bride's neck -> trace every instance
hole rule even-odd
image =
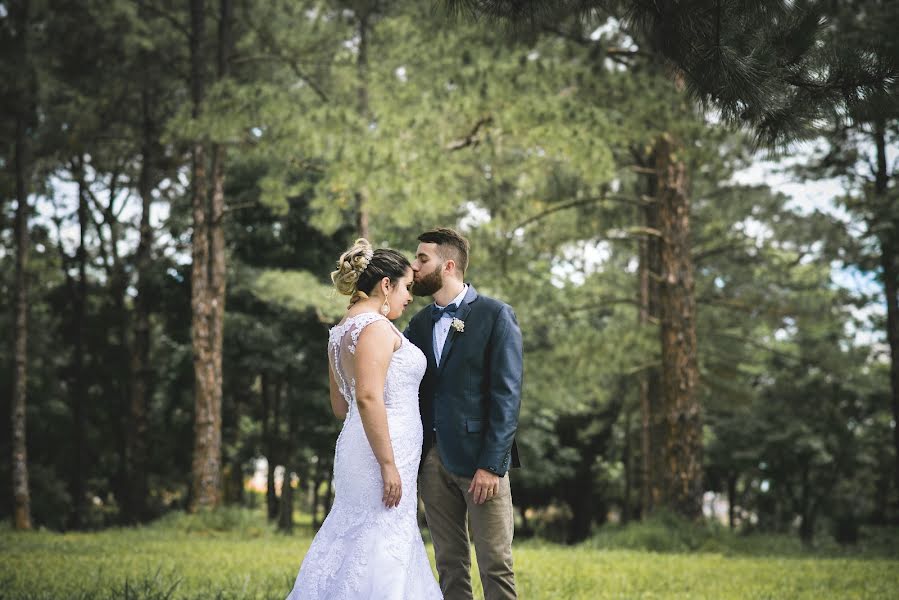
[[[383,300],[376,297],[372,297],[363,300],[359,300],[350,307],[346,313],[350,316],[354,316],[366,312],[380,312],[380,309],[383,304]]]

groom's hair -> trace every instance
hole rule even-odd
[[[435,243],[438,247],[437,252],[443,261],[452,259],[463,276],[468,267],[470,245],[468,240],[460,234],[454,230],[449,228],[435,228],[423,233],[417,238],[419,242],[430,243]]]

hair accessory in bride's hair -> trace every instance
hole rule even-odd
[[[362,253],[362,254],[354,258],[354,268],[361,274],[368,266],[373,256],[373,248],[370,246],[366,246]]]
[[[352,296],[357,289],[357,282],[371,262],[374,250],[368,240],[360,237],[350,249],[343,253],[337,263],[337,270],[331,273],[332,280],[340,293]]]

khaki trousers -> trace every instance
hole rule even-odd
[[[468,489],[472,479],[449,473],[444,467],[436,447],[431,448],[422,463],[419,478],[419,487],[425,507],[425,514],[434,546],[440,586],[446,600],[471,600],[473,596],[470,570],[469,519],[485,600],[508,600],[517,598],[515,587],[511,547],[513,536],[513,509],[508,472],[500,481],[498,495],[480,505],[475,504]]]

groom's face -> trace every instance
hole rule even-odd
[[[413,280],[412,293],[417,296],[431,296],[443,287],[443,263],[437,252],[437,244],[421,242],[418,247],[415,260],[411,263],[414,276]]]

